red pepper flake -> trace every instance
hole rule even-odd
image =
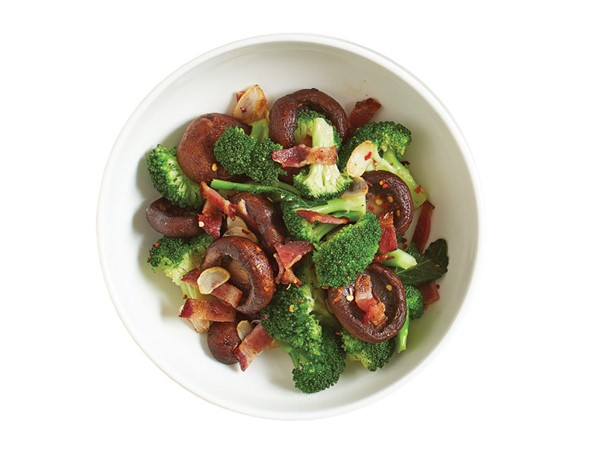
[[[372,155],[372,152],[368,152],[365,156],[364,159],[367,160],[371,159]]]
[[[423,190],[422,186],[420,185],[419,185],[414,189],[415,193],[421,193]]]
[[[383,183],[382,188],[385,189],[389,188],[389,185],[387,183]]]
[[[159,247],[160,245],[160,244],[158,241],[154,243],[154,247]]]

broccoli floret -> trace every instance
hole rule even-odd
[[[361,363],[367,370],[374,371],[383,367],[390,359],[394,352],[395,346],[395,342],[393,338],[392,339],[376,343],[369,343],[361,340],[350,334],[347,330],[342,329],[342,341],[343,347],[346,352],[348,357]]]
[[[339,165],[344,170],[352,152],[357,146],[366,141],[371,141],[375,148],[370,165],[365,171],[384,170],[393,173],[401,178],[411,190],[414,208],[419,208],[427,198],[427,194],[423,187],[417,183],[408,169],[400,161],[412,139],[410,130],[400,124],[389,121],[369,123],[357,129],[342,148],[339,157]]]
[[[309,283],[304,283],[298,287],[292,286],[287,287],[279,286],[271,302],[261,313],[261,323],[269,334],[290,357],[293,364],[292,377],[297,388],[306,393],[312,393],[326,389],[337,382],[344,368],[345,354],[341,348],[341,344],[333,332],[327,327],[320,326],[320,316],[313,311],[316,303]]]
[[[311,253],[304,258],[302,263],[296,269],[296,275],[306,285],[310,287],[314,303],[312,312],[318,319],[320,324],[321,324],[325,327],[333,328],[335,330],[340,330],[341,326],[338,320],[327,306],[327,291],[319,287],[318,287],[315,269]]]
[[[180,207],[185,208],[199,209],[203,203],[203,199],[201,195],[200,186],[189,178],[181,169],[176,157],[177,151],[176,147],[170,149],[161,145],[157,145],[148,155],[146,161],[153,185],[159,193],[172,203]]]
[[[339,197],[325,201],[317,202],[319,201],[311,202],[296,198],[291,198],[281,204],[283,220],[290,235],[296,239],[308,241],[314,244],[318,243],[325,235],[338,226],[334,224],[326,224],[317,222],[311,223],[297,215],[297,210],[309,210],[317,213],[328,214],[338,217],[346,217],[352,222],[356,222],[366,214],[366,197],[364,193],[351,191]]]
[[[341,174],[336,164],[329,164],[314,163],[303,169],[293,177],[295,187],[307,198],[324,200],[336,197],[346,190],[352,181],[351,177]],[[296,144],[306,143],[307,136],[311,137],[313,147],[327,147],[336,146],[339,150],[341,143],[339,135],[331,123],[315,112],[309,111],[299,112],[294,137]]]
[[[309,284],[304,283],[299,286],[286,286],[280,285],[268,306],[261,311],[262,324],[269,334],[273,338],[283,347],[290,348],[309,354],[317,353],[321,340],[322,330],[317,318],[312,313],[315,303]]]
[[[184,295],[193,299],[200,299],[203,297],[199,292],[198,288],[181,281],[182,277],[191,270],[199,267],[204,256],[207,247],[214,239],[208,235],[204,234],[197,237],[187,239],[168,237],[164,236],[157,241],[150,250],[147,261],[153,271],[162,270],[166,276],[172,280],[176,285],[180,287]]]
[[[332,122],[323,115],[313,110],[300,110],[297,115],[296,124],[296,128],[294,134],[294,139],[297,144],[306,143],[310,136],[310,144],[314,146],[316,138],[324,138],[333,141],[333,145],[340,149],[342,145],[340,136],[337,130],[332,126]],[[313,137],[315,124],[313,121],[316,119],[322,119],[327,125],[331,126],[332,129],[322,130],[319,136]],[[331,138],[328,134],[331,133]]]
[[[296,356],[297,363],[292,371],[292,375],[296,388],[305,393],[315,393],[328,388],[337,383],[345,367],[345,352],[342,346],[340,338],[335,331],[327,327],[323,327],[322,338],[321,345],[318,354],[309,356],[303,355]]]
[[[424,311],[424,299],[420,291],[415,287],[411,285],[404,285],[405,296],[409,314],[410,319],[418,319],[423,315]]]
[[[357,277],[372,261],[378,250],[382,231],[377,217],[372,212],[368,212],[354,224],[345,225],[331,237],[323,242],[313,253],[313,258],[319,286],[336,287],[345,286]]]
[[[317,163],[313,163],[308,168],[304,168],[297,174],[293,176],[294,185],[302,194],[305,197],[312,199],[326,200],[338,196],[349,187],[352,181],[350,177],[341,174],[337,165],[333,164],[330,165]]]
[[[225,169],[230,175],[246,175],[256,182],[268,185],[272,185],[278,181],[278,177],[282,167],[272,159],[272,152],[277,149],[281,149],[281,146],[266,138],[259,142],[256,138],[245,134],[242,128],[238,127],[227,127],[215,143],[214,148],[214,154],[215,158]]]

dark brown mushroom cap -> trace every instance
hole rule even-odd
[[[317,89],[313,88],[309,89],[303,89],[279,98],[273,105],[270,112],[270,139],[280,144],[285,148],[289,148],[294,146],[294,132],[296,127],[298,111],[302,108],[309,108],[322,114],[330,120],[339,133],[342,143],[348,137],[350,126],[347,116],[342,106],[332,97]]]
[[[273,272],[267,257],[261,248],[249,239],[237,236],[226,236],[218,239],[209,245],[201,265],[201,270],[216,266],[222,267],[228,270],[231,275],[230,282],[243,292],[243,299],[236,308],[240,313],[252,314],[257,312],[268,305],[272,298],[275,291],[275,285]]]
[[[328,289],[327,303],[330,309],[342,325],[346,329],[354,336],[366,342],[374,343],[389,340],[397,334],[403,325],[406,318],[407,308],[404,289],[401,281],[392,270],[378,263],[371,263],[364,272],[371,278],[373,294],[376,300],[384,303],[387,319],[381,326],[376,327],[370,322],[362,323],[365,312],[361,310],[353,300],[354,296],[354,281],[345,287]]]
[[[258,236],[261,247],[271,255],[276,252],[275,245],[283,243],[285,239],[285,230],[281,214],[269,199],[261,195],[243,192],[239,192],[230,197],[230,202],[236,205],[237,214],[246,224],[253,233]]]
[[[188,238],[200,235],[205,232],[198,226],[198,213],[194,211],[189,210],[176,206],[163,197],[161,197],[150,204],[146,210],[146,218],[151,227],[160,233],[166,236],[180,238]]]
[[[233,364],[238,362],[237,358],[233,352],[233,351],[241,342],[237,330],[236,323],[232,322],[212,322],[207,333],[207,342],[209,349],[215,358],[219,361],[226,364]]]
[[[246,133],[249,129],[248,126],[228,115],[217,113],[201,115],[189,124],[183,134],[177,149],[177,160],[184,173],[196,183],[204,182],[209,183],[215,178],[227,179],[231,177],[224,168],[217,163],[214,154],[214,147],[215,143],[228,126],[242,127]]]
[[[369,186],[367,196],[367,205],[372,204],[376,198],[380,196],[384,198],[385,202],[394,213],[394,227],[397,234],[404,234],[409,227],[413,219],[413,204],[410,189],[400,177],[390,172],[382,170],[377,170],[363,173],[363,177]],[[390,195],[393,202],[389,202],[388,198]]]

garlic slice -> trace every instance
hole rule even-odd
[[[199,289],[201,294],[210,294],[213,290],[229,280],[231,276],[229,272],[225,269],[221,267],[216,266],[207,269],[203,271],[200,275],[197,280]]]
[[[365,141],[358,145],[352,152],[348,160],[346,167],[347,174],[353,177],[361,177],[371,163],[375,151],[375,147],[371,141]]]
[[[267,100],[265,94],[259,85],[253,85],[244,91],[239,98],[233,112],[233,117],[247,124],[250,124],[266,116],[267,108]]]

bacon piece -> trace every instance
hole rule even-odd
[[[293,273],[292,266],[296,263],[301,260],[304,255],[313,250],[313,246],[311,243],[304,241],[293,241],[283,244],[279,243],[275,244],[276,253],[274,254],[274,258],[278,264],[279,270],[275,280],[276,284],[293,284],[297,286],[301,285],[302,281]]]
[[[336,164],[337,156],[337,146],[325,147],[310,147],[304,144],[300,144],[293,147],[281,150],[277,150],[272,153],[272,159],[280,164],[285,168],[291,167],[298,168],[314,163],[327,164]]]
[[[220,300],[230,305],[235,308],[239,305],[241,299],[243,294],[241,290],[236,287],[228,282],[225,282],[213,290],[211,294]]]
[[[199,286],[197,281],[202,271],[198,268],[194,268],[188,272],[183,276],[181,280],[182,282],[196,286]]]
[[[344,217],[336,217],[332,215],[320,213],[309,210],[300,209],[296,211],[297,215],[306,220],[311,224],[315,222],[323,223],[328,224],[347,224],[349,221],[349,219]]]
[[[236,315],[236,310],[233,308],[215,300],[205,299],[195,299],[187,298],[179,316],[189,320],[198,332],[204,332],[208,329],[209,321],[224,322],[234,322]]]
[[[262,352],[265,349],[270,346],[273,340],[259,322],[254,328],[242,341],[238,347],[233,350],[234,354],[239,361],[241,370],[245,371],[256,356]]]
[[[423,253],[428,242],[431,230],[431,220],[433,211],[435,207],[427,200],[422,204],[420,213],[412,238],[412,242],[416,245],[417,249],[420,253]]]
[[[363,325],[370,322],[376,327],[384,323],[387,318],[385,314],[385,305],[380,301],[376,300],[372,292],[372,286],[370,276],[365,274],[359,274],[355,283],[355,287],[354,300],[359,308],[365,313],[362,320]]]
[[[201,194],[210,205],[231,219],[235,219],[236,215],[236,209],[234,204],[233,204],[223,197],[215,190],[210,187],[203,181],[201,184]],[[204,208],[203,213],[204,215]]]
[[[382,231],[382,233],[379,245],[379,255],[384,255],[397,249],[398,247],[396,232],[394,225],[394,211],[389,211],[379,216],[379,221]]]
[[[424,300],[424,304],[426,308],[432,304],[440,299],[440,295],[438,290],[438,286],[436,282],[432,280],[432,282],[422,285],[417,288],[422,295]]]
[[[220,237],[222,221],[223,217],[220,211],[211,203],[209,199],[205,199],[205,202],[201,214],[198,215],[198,223],[200,227],[204,229],[206,233],[215,239]]]
[[[348,119],[353,129],[361,127],[371,121],[376,112],[381,108],[381,104],[376,100],[372,98],[369,98],[362,101],[358,101],[350,113]]]

